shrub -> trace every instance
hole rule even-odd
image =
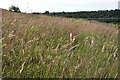
[[[18,12],[18,13],[21,12],[19,8],[15,6],[11,5],[13,6],[9,7],[9,11]]]

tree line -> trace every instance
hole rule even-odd
[[[116,9],[114,10],[106,10],[92,11],[87,11],[73,12],[56,12],[50,13],[47,11],[44,13],[43,14],[51,16],[57,16],[71,18],[120,18],[120,14],[119,16],[120,12],[120,10]]]
[[[86,11],[72,12],[63,12],[65,11],[61,12],[56,12],[50,13],[49,11],[45,11],[45,13],[42,13],[34,12],[31,14],[42,14],[52,16],[57,16],[71,18],[120,18],[120,14],[119,16],[120,12],[120,10],[118,9],[114,9],[116,10],[105,10],[91,11]],[[13,6],[9,7],[9,11],[17,12],[21,12],[19,8],[15,6],[11,5]]]
[[[72,18],[81,19],[81,18],[90,20],[94,20],[102,22],[113,23],[117,24],[116,23],[120,24],[119,21],[120,23],[120,18],[119,20],[120,16],[119,13],[120,15],[120,10],[118,9],[114,9],[116,10],[105,10],[91,11],[86,11],[72,12],[63,12],[65,11],[61,12],[54,12],[50,13],[49,11],[45,11],[45,13],[32,13],[35,14],[42,14],[50,16],[56,16],[61,17]]]
[[[63,12],[65,11],[61,12],[54,12],[50,13],[49,11],[45,11],[44,13],[34,12],[31,14],[42,14],[50,16],[56,16],[70,18],[74,18],[78,19],[82,18],[86,19],[87,18],[89,20],[95,20],[105,22],[112,22],[119,23],[120,21],[119,17],[120,19],[120,14],[119,16],[120,12],[120,9],[116,9],[114,10],[105,10],[91,11],[86,11],[72,12]],[[9,7],[9,11],[17,12],[21,12],[19,8],[15,6],[11,5],[13,6]],[[104,19],[101,19],[102,18]]]

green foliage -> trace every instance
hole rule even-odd
[[[120,10],[116,9],[115,10],[111,10],[107,11],[109,10],[105,10],[91,11],[87,11],[73,12],[55,12],[57,13],[53,12],[55,13],[50,13],[51,16],[57,15],[55,16],[61,16],[71,18],[112,18],[110,17],[115,18],[119,18],[120,17],[119,13],[120,15]]]
[[[87,11],[73,12],[58,12],[50,13],[49,16],[57,16],[71,18],[77,18],[78,19],[83,18],[91,20],[102,21],[100,22],[114,23],[118,23],[119,24],[120,19],[114,19],[116,18],[120,18],[120,14],[119,16],[120,12],[120,10],[116,9],[114,10],[108,10],[110,11],[106,10],[92,11]],[[107,19],[110,18],[112,19]]]
[[[45,11],[45,14],[49,14],[49,11]]]
[[[10,7],[9,6],[9,11],[17,12],[20,13],[21,12],[19,8],[13,5]]]

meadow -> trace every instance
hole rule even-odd
[[[3,52],[2,59],[2,77],[5,78],[38,78],[36,77],[43,78],[117,78],[118,76],[118,66],[119,68],[118,61],[118,25],[112,24],[106,24],[93,21],[85,20],[78,20],[70,18],[54,17],[42,15],[39,15],[27,14],[10,12],[6,10],[2,10],[2,16],[3,14],[2,23],[2,33],[3,31],[1,42],[2,40],[2,45],[1,47]]]

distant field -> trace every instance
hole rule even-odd
[[[44,78],[117,78],[118,74],[118,25],[112,24],[104,24],[97,22],[86,20],[79,20],[68,18],[53,17],[42,15],[25,14],[19,13],[10,12],[5,10],[2,11],[3,18],[2,21],[2,29],[3,33],[1,41],[2,41],[2,46],[1,46],[3,51],[2,60],[3,64],[2,65],[2,74],[3,78],[37,78],[35,77]]]

